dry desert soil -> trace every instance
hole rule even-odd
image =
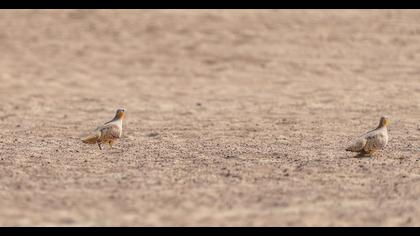
[[[0,226],[420,226],[420,10],[1,10],[0,19]],[[344,150],[350,140],[377,126],[381,114],[390,116],[390,141],[385,149],[372,158],[358,158]],[[118,107],[127,109],[122,138],[111,149],[84,144],[79,139],[111,118]]]

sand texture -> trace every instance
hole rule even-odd
[[[420,226],[420,10],[1,10],[0,18],[0,226]],[[376,127],[382,114],[390,116],[389,145],[374,158],[358,158],[344,150],[352,139]],[[113,117],[116,109],[122,107],[127,110],[122,138],[114,144],[114,149],[99,150],[97,146],[81,143],[80,138]]]

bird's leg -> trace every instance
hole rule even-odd
[[[111,139],[108,143],[110,148],[112,149],[112,146],[114,141],[112,140]]]
[[[102,147],[100,142],[97,142],[98,144],[99,149],[102,150]]]

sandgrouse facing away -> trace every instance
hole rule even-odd
[[[116,112],[115,116],[112,120],[107,122],[103,125],[98,127],[95,131],[96,133],[93,135],[86,137],[82,139],[83,143],[92,144],[98,144],[100,150],[101,149],[102,151],[102,144],[107,143],[112,149],[112,145],[116,139],[120,138],[122,134],[122,122],[125,116],[125,109],[118,109]]]
[[[379,150],[384,148],[388,142],[388,134],[387,127],[389,123],[388,117],[384,116],[380,120],[378,127],[375,129],[370,131],[354,140],[351,145],[346,148],[345,151],[357,152],[362,155],[366,154],[370,155]]]

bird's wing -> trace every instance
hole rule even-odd
[[[347,151],[357,152],[362,151],[365,146],[367,141],[366,137],[361,137],[357,139],[351,144],[346,148],[346,152]]]
[[[120,138],[121,132],[120,127],[117,125],[113,124],[109,124],[102,127],[100,131],[101,131],[101,139],[111,139]]]

